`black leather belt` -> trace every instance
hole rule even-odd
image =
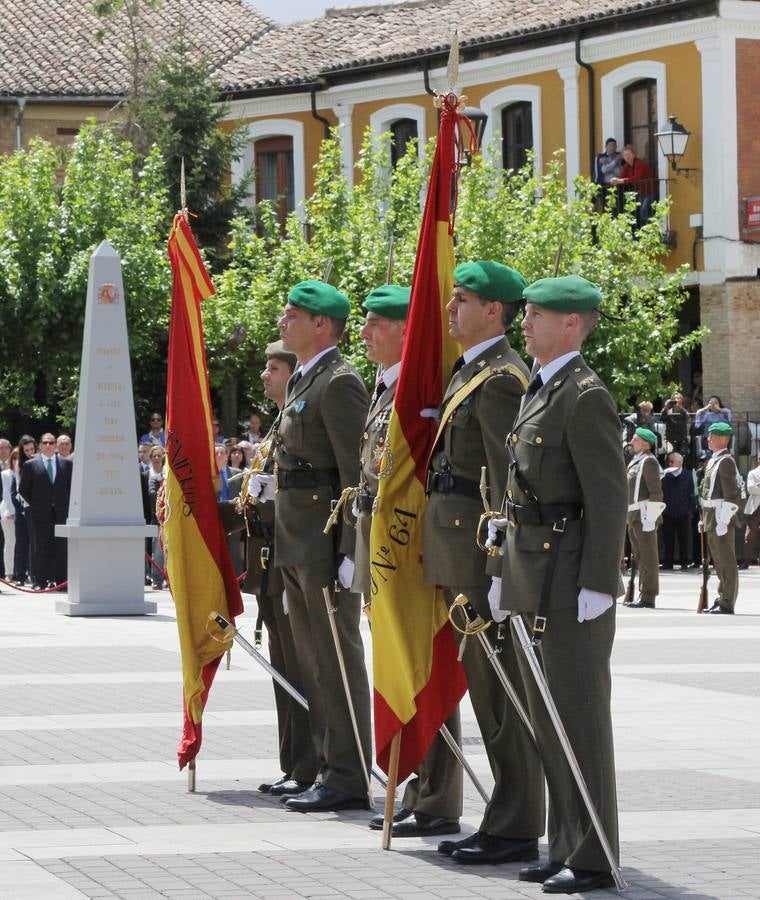
[[[357,511],[361,513],[371,514],[372,513],[375,496],[368,492],[357,492],[355,499]]]
[[[519,505],[507,500],[506,508],[507,518],[516,524],[543,525],[555,525],[561,522],[577,520],[583,518],[583,508],[581,504],[535,504]]]
[[[453,476],[450,472],[436,472],[429,469],[427,477],[426,491],[429,494],[434,492],[447,494],[452,493],[477,500],[481,499],[479,483],[468,479]]]
[[[331,484],[335,485],[339,484],[339,474],[337,469],[317,470],[290,470],[277,467],[277,486],[279,490],[285,490],[293,488],[312,488],[321,485]]]

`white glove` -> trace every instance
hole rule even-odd
[[[598,617],[608,610],[613,604],[613,599],[611,595],[602,593],[581,587],[578,597],[578,622],[589,621]]]
[[[655,531],[660,517],[665,508],[665,503],[658,501],[642,501],[640,505],[640,514],[642,526],[642,531],[649,532]]]
[[[287,595],[285,590],[283,590],[282,595],[282,603],[284,615],[288,615],[288,608]]]
[[[716,526],[716,533],[718,536],[722,536],[726,535],[728,531],[728,527],[726,523],[719,522]]]
[[[646,533],[647,532],[652,532],[656,530],[657,524],[656,520],[642,520],[642,531]]]
[[[426,418],[430,418],[438,422],[440,414],[439,408],[434,407],[427,407],[429,408],[424,408],[419,412],[420,417]]]
[[[492,577],[492,583],[488,593],[488,601],[492,616],[496,622],[501,622],[508,618],[509,612],[500,608],[502,581],[502,577]]]
[[[699,519],[697,525],[699,534],[704,532],[704,524],[702,520],[703,519]]]
[[[275,493],[274,486],[274,475],[256,472],[252,474],[248,484],[248,492],[251,497],[263,503],[269,501],[274,500]]]
[[[505,516],[504,518],[492,518],[488,520],[488,534],[485,546],[489,549],[497,545],[497,539],[499,532],[503,532],[509,522]],[[504,556],[504,548],[502,543],[498,547],[500,556]]]
[[[342,588],[346,589],[350,589],[352,584],[355,568],[354,562],[348,557],[344,557],[338,569],[338,580]]]

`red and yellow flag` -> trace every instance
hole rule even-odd
[[[457,97],[450,93],[442,99],[440,126],[417,250],[403,355],[388,434],[371,534],[372,618],[375,730],[378,763],[387,771],[391,739],[401,729],[398,781],[407,777],[424,757],[435,735],[460,700],[467,686],[441,590],[424,582],[421,561],[422,543],[421,522],[426,500],[425,485],[428,459],[436,431],[436,419],[420,415],[423,409],[438,408],[459,347],[448,335],[446,306],[452,294],[454,261],[452,190],[456,182],[460,123],[470,124],[457,109]]]
[[[215,293],[186,220],[178,213],[169,236],[168,249],[173,275],[172,303],[169,336],[167,393],[167,457],[162,534],[166,552],[167,574],[176,609],[183,673],[184,699],[184,724],[177,755],[181,770],[200,750],[202,714],[214,675],[225,648],[206,633],[208,614],[217,610],[230,622],[243,611],[241,595],[218,512],[214,476],[218,473],[215,460],[210,397],[200,302]]]

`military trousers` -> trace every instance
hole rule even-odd
[[[526,728],[501,684],[480,641],[472,636],[467,639],[462,660],[467,678],[469,693],[495,783],[479,829],[489,835],[513,839],[533,839],[543,835],[545,828],[544,778],[537,750]],[[482,586],[443,590],[449,607],[458,593],[465,594],[479,615],[486,621],[491,620],[486,587]],[[513,685],[526,703],[516,658],[508,640],[506,647],[499,657]],[[490,637],[493,624],[486,633]]]
[[[550,611],[539,652],[550,691],[616,859],[619,853],[617,803],[613,737],[610,707],[611,689],[610,660],[615,631],[615,605],[595,620],[577,623],[577,608]],[[539,746],[549,792],[548,835],[550,861],[590,871],[609,871],[610,867],[577,787],[565,755],[515,632],[512,636],[528,698],[529,711]],[[530,633],[535,616],[524,612],[523,618]]]
[[[304,783],[313,783],[318,773],[317,757],[311,736],[309,713],[299,704],[277,683],[273,681],[278,724],[280,766],[283,773],[288,777]],[[290,617],[285,613],[282,592],[273,595],[257,596],[257,601],[267,632],[269,659],[273,667],[281,674],[301,693],[305,693],[298,654],[291,630]]]
[[[301,566],[282,566],[281,570],[284,580],[292,635],[300,662],[303,684],[310,707],[309,714],[312,741],[319,769],[319,779],[327,787],[355,797],[365,797],[367,790],[355,738],[322,588],[333,585],[334,563],[332,559]],[[359,594],[343,590],[334,593],[335,615],[367,772],[371,765],[371,742],[370,697],[362,642],[359,629],[361,599]]]
[[[406,784],[401,807],[432,816],[458,820],[462,813],[463,797],[463,771],[460,763],[439,733],[435,737],[425,757]],[[461,747],[461,726],[458,706],[444,724]]]
[[[708,550],[713,562],[718,578],[718,598],[721,605],[734,611],[738,592],[738,569],[736,557],[734,525],[730,524],[725,535],[719,536],[716,530],[712,529],[705,532]]]
[[[644,532],[640,521],[628,522],[628,531],[633,557],[636,561],[638,569],[639,589],[642,599],[653,602],[659,593],[659,563],[657,533],[657,529],[650,532]]]

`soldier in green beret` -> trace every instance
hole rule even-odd
[[[306,279],[292,289],[279,324],[284,350],[294,354],[299,365],[289,382],[279,424],[275,452],[275,565],[280,568],[284,579],[290,625],[301,666],[303,686],[310,705],[311,737],[319,768],[313,785],[294,785],[302,792],[285,799],[287,808],[303,812],[367,808],[367,792],[323,594],[323,587],[333,588],[337,577],[342,589],[335,591],[335,614],[367,771],[371,768],[370,699],[360,628],[360,596],[350,590],[353,572],[354,535],[339,528],[326,535],[323,527],[343,489],[357,484],[359,475],[357,451],[368,409],[368,395],[359,374],[343,360],[337,347],[351,309],[348,299],[329,284]]]
[[[381,476],[390,473],[391,467],[385,454],[387,434],[398,378],[410,296],[410,288],[387,284],[371,291],[364,304],[367,314],[366,321],[360,332],[366,346],[368,360],[379,364],[381,372],[376,385],[360,446],[361,472],[356,501],[356,537],[354,590],[363,594],[365,603],[371,603],[372,591],[370,567],[370,534],[373,506]],[[416,773],[407,783],[399,812],[394,815],[393,837],[405,837],[458,833],[462,804],[462,768],[439,734]],[[458,742],[461,730],[458,709],[445,723]],[[370,820],[370,829],[382,830],[384,815],[378,814]]]
[[[659,589],[658,547],[657,530],[664,508],[661,480],[662,474],[659,464],[653,452],[657,442],[656,435],[649,429],[641,427],[635,429],[631,442],[634,455],[627,468],[628,488],[628,534],[633,558],[636,562],[639,572],[639,596],[637,600],[624,601],[624,605],[634,608],[654,608]]]
[[[526,307],[522,327],[528,352],[535,360],[534,374],[508,439],[512,458],[508,476],[501,609],[521,614],[530,631],[539,615],[546,619],[540,653],[548,685],[614,853],[619,852],[611,702],[610,660],[615,630],[615,598],[623,593],[620,565],[626,527],[626,478],[616,406],[604,385],[579,353],[583,342],[598,322],[601,295],[596,285],[574,275],[540,280],[523,291]],[[543,883],[544,893],[574,893],[613,885],[610,867],[582,800],[521,647],[518,652],[531,716],[549,788],[549,860],[520,870],[519,880]]]
[[[738,591],[738,569],[735,550],[735,530],[741,497],[738,471],[734,460],[728,449],[733,433],[731,425],[725,422],[717,422],[709,425],[707,443],[712,455],[706,465],[700,495],[702,514],[700,525],[706,536],[707,544],[719,581],[718,596],[707,612],[714,614],[734,614]]]
[[[492,507],[498,507],[503,493],[507,462],[505,441],[527,383],[527,369],[504,335],[516,315],[525,281],[518,272],[493,260],[461,263],[455,270],[453,295],[447,306],[450,335],[462,345],[463,353],[455,366],[441,405],[439,428],[431,458],[427,484],[429,495],[423,521],[423,564],[426,581],[442,586],[449,605],[459,593],[465,594],[477,613],[487,622],[493,622],[487,595],[491,582],[489,566],[499,562],[480,552],[474,538],[483,509],[479,486],[482,466],[487,468]],[[458,841],[448,840],[438,844],[438,851],[460,864],[500,863],[537,858],[537,840],[544,832],[543,778],[537,752],[478,640],[470,639],[464,644],[462,661],[466,672],[470,696],[495,782],[493,791],[477,833]],[[517,662],[510,648],[500,658],[513,681],[519,681]]]

